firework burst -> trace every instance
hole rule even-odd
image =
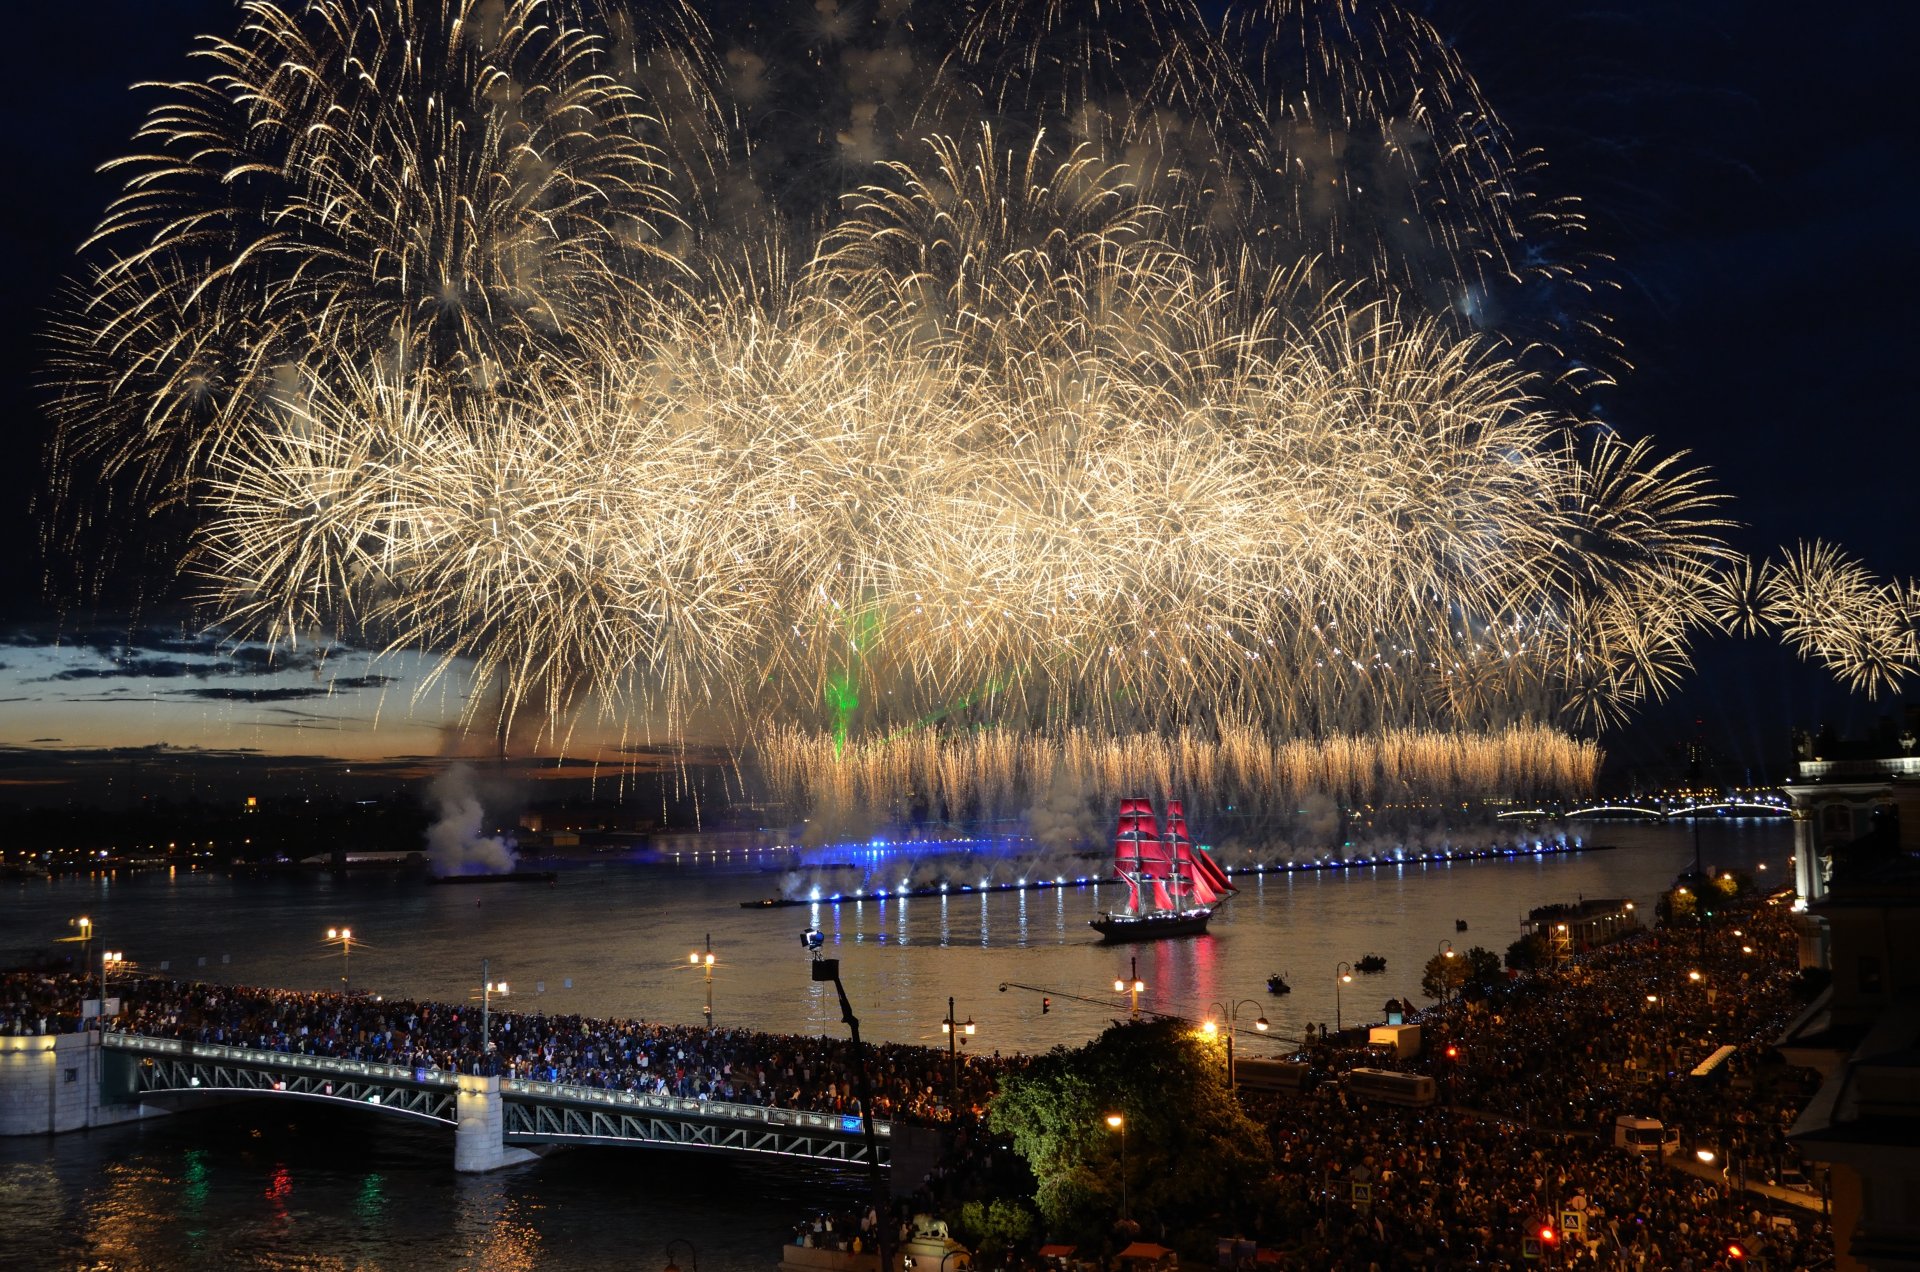
[[[1842,562],[1793,559],[1733,588],[1716,495],[1680,458],[1592,432],[1560,410],[1536,346],[1474,332],[1496,292],[1590,284],[1563,242],[1573,214],[1533,202],[1497,122],[1430,27],[1392,11],[1276,0],[1212,29],[1181,5],[1141,0],[1096,32],[1062,6],[998,4],[807,27],[808,40],[847,43],[833,159],[779,151],[788,81],[681,5],[652,16],[559,0],[247,3],[238,34],[203,45],[204,79],[163,86],[57,330],[61,487],[98,468],[137,501],[183,506],[195,526],[186,554],[211,620],[279,642],[321,636],[436,651],[493,683],[502,718],[532,708],[563,734],[580,709],[758,742],[776,786],[979,809],[1062,765],[1106,791],[1130,772],[1220,790],[1394,792],[1422,771],[1447,792],[1583,784],[1595,757],[1550,728],[1603,723],[1672,687],[1701,625],[1763,620],[1872,690],[1913,668],[1911,590],[1860,584]]]

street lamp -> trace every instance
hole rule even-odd
[[[667,1244],[666,1249],[668,1262],[662,1272],[682,1272],[672,1258],[675,1245],[684,1245],[688,1249],[693,1272],[698,1272],[697,1250],[690,1241],[682,1238],[671,1239]]]
[[[706,993],[706,1001],[704,1011],[707,1028],[711,1030],[713,1026],[713,970],[716,959],[711,947],[711,938],[710,933],[705,936],[705,950],[704,955],[699,951],[689,952],[689,966],[704,966],[704,974]]]
[[[1217,1001],[1210,1005],[1227,1018],[1226,1047],[1227,1078],[1230,1093],[1234,1090],[1235,1078],[1235,1061],[1234,1040],[1237,1024],[1237,1008],[1242,1005],[1254,1005],[1258,1013],[1259,1005],[1255,1000],[1247,999],[1225,1004]],[[1254,1029],[1263,1033],[1269,1029],[1269,1023],[1262,1013],[1253,1021]],[[1210,1018],[1204,1022],[1203,1029],[1211,1037],[1216,1030],[1215,1022]]]
[[[107,1002],[110,971],[120,969],[126,962],[124,953],[120,951],[103,950],[101,972],[101,1014],[103,1019],[107,1013]]]
[[[803,943],[813,954],[810,966],[810,980],[814,983],[831,982],[835,988],[844,1022],[848,1027],[853,1050],[861,1113],[860,1120],[863,1139],[867,1150],[869,1176],[876,1214],[887,1214],[891,1205],[885,1183],[880,1171],[880,1156],[875,1128],[874,1103],[866,1049],[861,1038],[859,1024],[839,973],[839,960],[819,957],[822,939],[816,929],[809,929],[803,936]],[[893,1239],[888,1222],[880,1222],[874,1233],[879,1269],[888,1272],[893,1266]]]
[[[326,932],[326,942],[330,944],[338,943],[343,957],[342,994],[350,992],[350,955],[354,940],[351,929],[344,927],[330,928]]]
[[[942,1023],[943,1032],[948,1035],[950,1058],[950,1104],[957,1113],[959,1094],[957,1071],[957,1047],[960,1041],[959,1036],[962,1032],[971,1038],[976,1032],[975,1022],[970,1017],[964,1022],[955,1021],[955,1000],[950,995],[948,1015]]]
[[[88,915],[69,920],[69,927],[75,929],[78,935],[60,939],[66,942],[76,942],[84,945],[80,961],[83,980],[91,971],[91,942],[96,934],[95,925]],[[100,1010],[104,1015],[107,992],[107,970],[105,958],[103,953],[101,972]]]
[[[1120,1136],[1120,1170],[1122,1190],[1120,1221],[1125,1223],[1127,1215],[1126,1121],[1121,1113],[1109,1113],[1104,1120],[1110,1131],[1117,1131]]]
[[[1336,970],[1336,1036],[1343,1031],[1343,1023],[1341,1011],[1341,986],[1352,982],[1351,965],[1343,961],[1338,964]]]
[[[1137,977],[1137,955],[1130,958],[1130,973],[1127,979],[1116,978],[1112,986],[1116,993],[1129,992],[1131,996],[1130,1016],[1137,1019],[1139,1012],[1139,997],[1145,988],[1144,982]]]
[[[1450,988],[1450,968],[1443,964],[1440,982],[1442,990],[1441,1001],[1443,1019],[1448,1016],[1448,992]],[[1438,944],[1437,953],[1450,963],[1455,957],[1454,947],[1450,939],[1442,939]]]
[[[490,997],[496,993],[503,997],[509,996],[509,984],[504,981],[495,982],[490,979],[490,959],[483,958],[482,1017],[482,1056],[491,1056],[493,1048],[490,1037]]]

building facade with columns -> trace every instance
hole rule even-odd
[[[1796,739],[1796,778],[1783,786],[1793,803],[1797,904],[1802,920],[1801,962],[1827,973],[1828,986],[1775,1043],[1783,1059],[1821,1072],[1823,1084],[1793,1126],[1789,1137],[1809,1159],[1825,1164],[1830,1174],[1837,1272],[1920,1272],[1920,735],[1920,711],[1908,708],[1904,728],[1884,727],[1874,739],[1843,744],[1828,737]]]
[[[1795,835],[1795,875],[1796,909],[1804,911],[1828,895],[1835,856],[1876,836],[1897,836],[1900,852],[1920,853],[1920,707],[1909,706],[1902,727],[1885,726],[1871,739],[1852,741],[1801,734],[1796,736],[1794,776],[1781,786],[1791,801]],[[1802,964],[1824,967],[1823,926],[1815,919],[1803,935]]]

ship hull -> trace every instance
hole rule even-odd
[[[1213,912],[1211,908],[1180,913],[1152,913],[1140,915],[1107,914],[1090,921],[1090,926],[1101,934],[1103,941],[1110,943],[1133,942],[1204,934]]]

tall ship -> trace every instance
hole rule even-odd
[[[1115,873],[1129,888],[1126,910],[1107,912],[1089,923],[1106,941],[1121,942],[1203,934],[1213,913],[1236,889],[1220,866],[1190,842],[1180,801],[1167,801],[1165,835],[1160,833],[1150,799],[1135,797],[1122,799],[1115,842]]]

